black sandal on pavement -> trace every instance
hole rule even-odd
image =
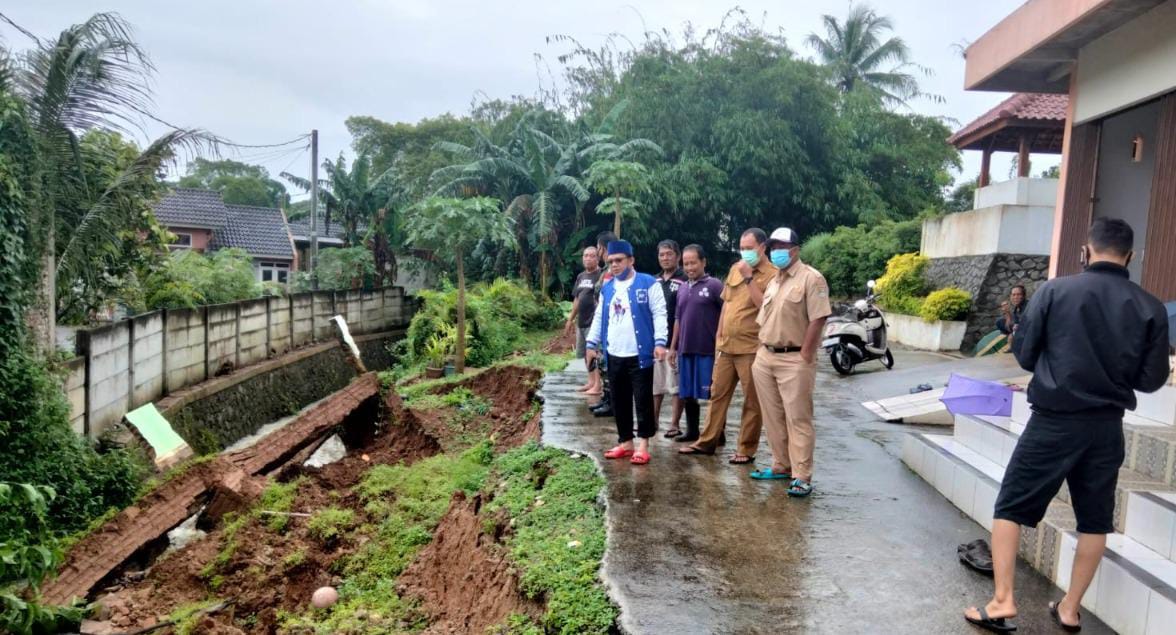
[[[981,619],[975,619],[964,615],[965,619],[970,623],[985,630],[996,633],[1009,633],[1017,631],[1017,626],[1006,618],[1002,617],[998,618],[989,618],[985,607],[976,607]]]
[[[1058,602],[1049,602],[1049,608],[1050,614],[1057,625],[1067,632],[1076,633],[1081,631],[1081,623],[1074,625],[1070,625],[1062,622],[1058,608]],[[1080,611],[1079,613],[1079,619],[1081,619]]]
[[[672,439],[680,436],[683,434],[681,430],[677,428],[670,428],[663,436],[668,439]]]

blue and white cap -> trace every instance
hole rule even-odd
[[[768,240],[768,244],[781,243],[796,246],[800,246],[800,239],[798,234],[790,228],[784,227],[780,227],[773,230]]]

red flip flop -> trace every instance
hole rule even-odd
[[[603,453],[606,459],[614,459],[630,457],[634,456],[634,451],[619,445]]]
[[[636,465],[644,465],[649,463],[651,458],[649,453],[645,452],[637,452],[632,455],[629,463]]]

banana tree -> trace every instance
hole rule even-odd
[[[512,247],[515,239],[510,218],[502,212],[499,201],[491,197],[455,198],[431,197],[418,204],[407,216],[405,230],[409,243],[419,248],[431,250],[440,258],[452,254],[458,283],[456,365],[457,373],[464,373],[466,352],[466,286],[464,265],[466,253],[483,241],[508,247]]]

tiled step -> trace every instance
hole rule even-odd
[[[1114,534],[1108,538],[1108,549],[1095,580],[1084,601],[1087,610],[1121,633],[1145,635],[1171,632],[1176,620],[1176,564],[1129,536]],[[903,445],[903,461],[985,529],[991,526],[993,506],[1004,468],[956,439],[947,436],[915,433],[908,436]],[[1030,564],[1064,589],[1068,588],[1070,568],[1076,543],[1073,510],[1061,500],[1054,500],[1042,523],[1035,529],[1023,529],[1019,553]]]
[[[1129,493],[1127,506],[1126,535],[1161,556],[1170,560],[1176,560],[1176,492],[1133,491]]]
[[[1107,550],[1083,601],[1084,608],[1123,635],[1166,635],[1176,631],[1176,563],[1162,557],[1138,542],[1120,533],[1107,536]],[[1058,556],[1056,585],[1063,590],[1069,590],[1071,569],[1077,544],[1077,533],[1068,530],[1062,534]]]
[[[1125,455],[1124,467],[1133,473],[1121,475],[1121,480],[1133,484],[1133,488],[1139,489],[1151,484],[1176,487],[1176,427],[1152,423],[1142,425],[1124,423]],[[964,444],[1002,466],[1006,465],[1017,439],[1024,430],[1028,417],[1015,402],[1013,417],[995,417],[964,415],[956,415],[954,436]]]
[[[990,468],[992,478],[999,483],[1018,439],[1025,426],[1004,417],[993,417],[958,415],[952,440],[955,445],[963,446],[968,452],[981,456],[996,469]],[[1132,454],[1129,446],[1124,467],[1120,471],[1116,495],[1115,527],[1121,531],[1125,526],[1127,493],[1136,490],[1168,491],[1174,488],[1167,482],[1138,472],[1130,468],[1129,464]],[[1070,502],[1069,487],[1064,483],[1056,498],[1066,503]],[[949,450],[957,455],[966,457],[971,455]]]

